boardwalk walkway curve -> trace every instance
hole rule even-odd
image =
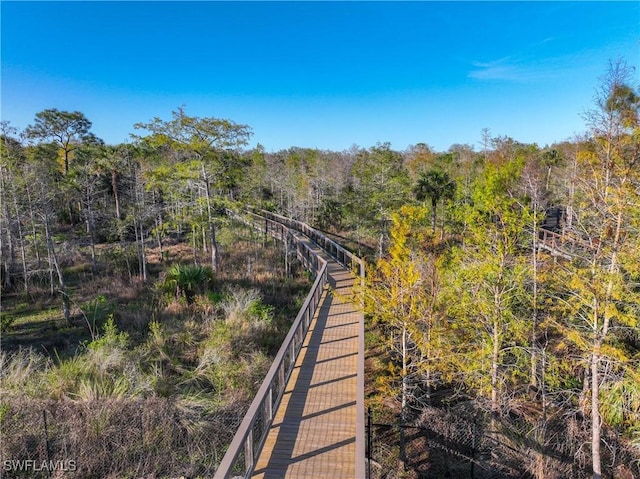
[[[240,426],[215,475],[215,479],[246,478],[252,477],[269,479],[329,477],[339,479],[365,479],[364,396],[364,331],[362,310],[349,300],[353,286],[364,273],[364,263],[357,257],[306,224],[267,212],[239,214],[228,212],[234,217],[286,243],[289,251],[294,251],[305,266],[316,274],[314,283],[274,361]]]

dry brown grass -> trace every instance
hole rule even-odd
[[[156,287],[160,274],[170,263],[161,263],[160,251],[152,247],[148,252],[150,279],[146,284],[122,270],[103,268],[102,273],[94,276],[86,268],[87,257],[72,251],[74,260],[82,261],[82,265],[70,264],[69,290],[75,311],[77,327],[85,335],[69,337],[69,343],[90,339],[86,326],[93,319],[89,304],[100,296],[113,314],[119,329],[129,333],[129,348],[82,349],[56,364],[43,358],[33,359],[26,356],[6,370],[14,377],[12,389],[4,394],[0,412],[0,425],[4,433],[0,451],[1,459],[74,460],[78,470],[65,473],[64,477],[211,477],[250,400],[271,362],[269,355],[277,348],[277,339],[284,334],[309,286],[307,277],[285,279],[281,250],[272,241],[264,250],[260,243],[233,240],[221,247],[222,266],[215,279],[213,291],[197,296],[192,305],[182,301],[168,301]],[[194,255],[187,244],[165,246],[165,260],[191,262]],[[32,346],[42,339],[44,326],[39,323],[32,330]],[[56,299],[43,294],[41,304],[55,304]],[[12,472],[2,477],[36,477]],[[65,333],[57,329],[50,332],[58,337]],[[99,250],[106,258],[108,246]],[[204,254],[200,264],[207,264]]]
[[[75,464],[75,471],[66,471],[63,477],[84,479],[114,477],[211,477],[242,417],[245,404],[237,402],[212,413],[202,402],[185,400],[179,401],[155,397],[123,400],[105,399],[78,402],[69,400],[46,401],[15,397],[4,403],[0,424],[5,432],[0,448],[0,460],[5,461],[35,460],[39,464],[43,461],[58,461],[62,464]],[[26,477],[38,477],[33,470],[21,473],[17,471],[3,471],[3,478]]]

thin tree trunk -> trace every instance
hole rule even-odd
[[[534,209],[533,218],[533,234],[532,238],[533,242],[531,259],[532,259],[533,290],[532,293],[532,314],[531,337],[531,361],[530,378],[529,382],[531,386],[538,387],[537,373],[538,361],[537,355],[538,351],[537,337],[538,319],[539,312],[538,309],[538,248],[537,211]]]
[[[605,311],[602,317],[602,329],[599,328],[600,320],[600,305],[595,301],[593,308],[593,330],[596,337],[593,347],[593,351],[591,357],[591,408],[592,432],[591,436],[592,448],[592,459],[593,479],[601,479],[602,475],[601,458],[601,448],[602,420],[599,412],[600,406],[599,397],[600,377],[599,372],[600,354],[601,348],[607,336],[610,323],[609,315]],[[618,249],[620,244],[623,220],[623,208],[619,207],[616,219],[616,224],[612,247],[611,259],[609,267],[609,273],[612,278],[618,269],[617,260]],[[613,287],[613,281],[611,278],[607,284],[605,296],[605,308],[612,301]]]
[[[597,343],[595,349],[591,357],[591,408],[592,430],[592,461],[593,479],[602,479],[601,460],[601,419],[599,411],[599,346]]]
[[[111,184],[112,190],[114,197],[116,217],[119,222],[121,220],[121,216],[119,202],[119,198],[117,184],[117,171],[112,169],[111,176]]]
[[[193,225],[192,228],[192,244],[193,254],[194,266],[198,266],[197,251],[197,229],[195,225]]]
[[[202,240],[203,252],[206,254],[208,252],[207,241],[206,230],[204,226],[202,226],[201,230]]]
[[[139,228],[140,234],[140,247],[142,267],[142,278],[143,282],[146,282],[148,277],[147,266],[144,235],[144,230],[141,223]]]
[[[55,293],[54,288],[54,284],[53,261],[51,255],[51,251],[48,246],[48,242],[47,244],[47,257],[49,268],[48,266],[49,274],[50,292],[50,296],[53,296]],[[46,240],[46,235],[45,237],[45,242]]]
[[[430,312],[427,326],[426,343],[426,349],[427,365],[424,372],[425,376],[426,402],[427,405],[431,405],[432,386],[431,367],[430,363],[432,354],[431,349],[431,335],[433,312]]]
[[[571,173],[568,186],[568,203],[566,209],[566,218],[563,223],[562,232],[564,233],[566,228],[570,232],[573,226],[574,212],[573,206],[575,197],[575,186],[577,174],[577,163],[578,165],[577,154],[574,155]]]
[[[161,229],[162,221],[160,215],[158,215],[155,221],[156,227],[155,229],[156,233],[156,241],[159,249],[160,257],[161,261],[163,261],[163,245],[162,243],[160,229]]]
[[[10,230],[8,217],[7,219],[7,227],[5,228],[0,224],[2,231],[0,234],[0,259],[2,263],[2,273],[0,275],[3,279],[2,287],[7,288],[11,287],[12,281],[11,277],[12,273],[13,265],[15,262],[14,258],[15,256],[11,232]],[[8,260],[5,260],[5,243],[4,239],[6,231],[8,247]]]
[[[23,235],[20,215],[16,197],[14,193],[13,197],[14,203],[14,207],[16,214],[17,226],[20,245],[22,266],[23,272],[23,280],[25,293],[29,294],[29,286],[27,266],[26,257],[25,240]],[[9,239],[11,238],[11,234],[9,230]],[[10,246],[11,249],[11,243]]]
[[[147,282],[147,266],[145,245],[144,238],[144,232],[143,221],[145,210],[145,195],[144,182],[142,178],[142,172],[137,169],[135,176],[134,194],[136,203],[136,211],[134,219],[134,229],[136,237],[136,243],[138,247],[139,263],[139,271],[143,282]],[[135,229],[139,227],[139,231]]]
[[[147,282],[148,276],[148,269],[146,253],[145,243],[144,232],[144,231],[141,227],[141,240],[143,263],[143,281]]]
[[[46,240],[49,252],[49,255],[55,268],[57,274],[59,287],[59,291],[62,296],[63,315],[68,324],[72,325],[70,317],[70,303],[67,291],[63,272],[58,261],[53,240],[51,236],[48,220],[45,216],[44,221]]]
[[[545,184],[545,191],[549,191],[549,187],[551,175],[552,168],[550,165],[547,169],[547,172]]]
[[[132,273],[132,269],[131,265],[129,261],[129,257],[126,251],[126,249],[121,243],[121,250],[126,263],[128,275],[129,277],[129,283],[131,283],[133,279]]]
[[[491,367],[491,408],[490,429],[489,436],[494,439],[497,439],[497,417],[499,410],[499,378],[500,326],[499,322],[500,304],[498,293],[494,292],[494,302],[495,306],[494,315],[492,326],[492,344]]]
[[[402,333],[402,392],[401,403],[400,426],[400,444],[399,465],[402,471],[406,470],[406,438],[405,434],[406,414],[408,391],[408,344],[407,329],[405,324],[403,324]]]
[[[11,275],[15,265],[15,249],[13,243],[11,223],[11,214],[8,202],[3,196],[2,200],[5,206],[5,212],[6,228],[2,226],[2,233],[0,233],[0,260],[2,260],[3,275],[3,287],[10,288],[12,281]],[[12,189],[12,195],[16,209],[16,213],[19,233],[21,240],[22,250],[24,248],[20,226],[20,221],[15,193]],[[0,175],[0,186],[2,193],[6,192],[6,187],[4,179],[4,175]],[[5,233],[7,238],[8,255],[8,260],[5,260],[5,240],[4,242]],[[25,272],[25,279],[26,277],[26,270]]]
[[[201,168],[202,176],[205,186],[209,233],[211,244],[211,265],[213,272],[217,271],[218,263],[218,251],[215,231],[215,227],[213,221],[213,217],[210,186],[208,176],[206,172],[204,161],[201,161]]]
[[[70,201],[67,199],[66,203],[68,215],[69,217],[69,224],[72,225],[74,224],[73,215],[73,209],[71,201]],[[66,197],[66,193],[64,193],[65,195]]]
[[[284,260],[285,278],[288,278],[290,274],[289,253],[289,240],[288,236],[285,236],[283,243],[284,249]]]
[[[540,447],[539,451],[535,453],[535,475],[536,479],[546,479],[546,472],[545,455],[542,449],[545,444],[547,425],[546,396],[545,374],[546,370],[545,353],[543,350],[541,361],[541,367],[540,382],[542,409],[542,418],[536,431],[536,440]]]
[[[216,236],[215,232],[215,228],[212,217],[210,217],[209,224],[209,232],[211,244],[211,263],[213,271],[217,271],[218,267],[218,250]]]
[[[447,219],[445,204],[444,200],[441,205],[442,210],[440,216],[440,232],[439,237],[441,241],[443,241],[445,236],[445,227]]]
[[[492,331],[492,340],[493,344],[492,351],[491,378],[491,406],[494,415],[499,411],[498,392],[498,377],[499,355],[499,325],[497,320],[494,319]]]
[[[95,275],[97,271],[97,264],[95,244],[94,224],[93,220],[92,199],[89,188],[88,187],[86,196],[87,206],[87,227],[89,235],[92,264],[91,270],[93,275]]]
[[[69,142],[66,142],[68,143],[62,145],[64,150],[64,170],[65,176],[67,176],[69,172],[69,157],[70,151],[68,147]]]
[[[437,214],[437,199],[434,197],[431,202],[432,204],[432,232],[434,232],[434,234],[436,230]]]
[[[134,224],[133,222],[136,250],[138,261],[138,277],[142,277],[142,256],[140,246],[138,228],[138,223],[137,219],[134,219]]]
[[[33,206],[30,189],[28,183],[26,186],[26,190],[29,209],[29,213],[31,225],[33,240],[33,245],[37,261],[37,268],[40,269],[42,268],[42,262],[38,245],[37,235],[36,224],[34,217]]]

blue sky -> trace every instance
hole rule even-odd
[[[20,129],[33,122],[35,113],[47,108],[82,111],[93,123],[93,132],[108,143],[127,141],[135,123],[158,117],[169,119],[172,111],[183,104],[188,115],[226,118],[253,127],[252,146],[260,142],[269,152],[294,146],[341,150],[356,144],[365,148],[387,140],[398,150],[423,142],[442,152],[457,142],[479,147],[482,128],[489,128],[493,136],[506,135],[520,141],[543,145],[564,140],[586,130],[582,115],[592,104],[592,98],[610,59],[623,58],[632,66],[640,66],[640,2],[626,2],[430,2],[83,2],[1,1],[1,117]]]

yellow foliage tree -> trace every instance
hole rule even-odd
[[[365,292],[365,311],[383,331],[385,345],[391,353],[390,373],[387,383],[381,386],[394,397],[400,397],[400,420],[402,424],[406,423],[410,406],[428,402],[430,393],[435,383],[435,366],[442,348],[443,335],[439,334],[442,324],[436,308],[439,292],[439,259],[433,247],[433,238],[428,229],[428,210],[422,207],[405,206],[392,216],[392,225],[390,229],[391,242],[387,255],[378,261],[375,269],[369,272]],[[404,429],[401,427],[401,446],[400,461],[404,464]]]
[[[619,422],[629,430],[640,429],[637,398],[629,401],[619,401],[622,389],[633,395],[637,389],[638,358],[624,338],[630,334],[637,334],[640,299],[637,283],[639,275],[640,253],[640,126],[638,120],[639,97],[627,83],[630,78],[630,71],[623,62],[612,63],[596,99],[596,108],[587,117],[594,139],[578,154],[577,201],[575,225],[585,244],[570,262],[559,262],[555,273],[558,287],[559,322],[564,329],[567,341],[582,351],[581,365],[589,374],[587,387],[591,394],[587,412],[591,414],[591,440],[593,479],[602,478],[602,419],[615,420],[624,416]],[[623,404],[630,406],[621,417],[619,411]]]

